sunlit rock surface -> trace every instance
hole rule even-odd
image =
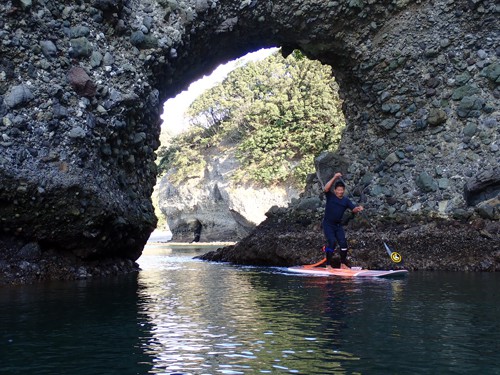
[[[169,228],[172,232],[174,241],[238,241],[247,235],[266,218],[265,214],[273,206],[286,207],[292,199],[299,196],[300,191],[292,186],[283,185],[270,187],[255,186],[250,184],[236,184],[230,178],[238,169],[239,165],[232,152],[224,155],[205,155],[208,165],[198,176],[192,176],[188,179],[176,183],[169,180],[170,173],[176,173],[175,169],[168,173],[160,180],[159,197],[160,208],[167,219]]]

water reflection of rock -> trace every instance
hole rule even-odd
[[[152,325],[151,338],[144,350],[155,357],[155,368],[170,371],[190,371],[194,373],[224,369],[237,371],[285,369],[311,373],[311,369],[323,369],[329,373],[342,369],[342,361],[356,359],[353,355],[334,348],[341,341],[334,338],[341,333],[345,313],[342,301],[332,304],[330,312],[339,317],[319,319],[312,317],[311,312],[319,308],[318,304],[330,304],[334,296],[347,295],[352,287],[347,284],[338,288],[335,284],[327,285],[325,289],[313,284],[308,284],[306,279],[296,278],[250,269],[219,267],[202,262],[184,262],[174,255],[169,259],[158,257],[148,260],[153,270],[161,261],[161,268],[140,275],[140,295],[149,302],[143,306],[143,312]],[[146,271],[150,266],[141,263],[141,267]]]

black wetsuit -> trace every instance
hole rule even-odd
[[[327,264],[331,266],[331,258],[338,242],[340,249],[341,262],[347,265],[347,242],[342,224],[342,217],[347,208],[353,209],[357,206],[346,197],[339,199],[333,192],[326,192],[326,204],[323,222],[323,230],[328,242],[328,246],[325,248],[327,260]]]

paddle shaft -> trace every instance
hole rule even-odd
[[[361,213],[365,219],[369,224],[379,238],[382,242],[388,254],[392,261],[392,251],[388,245],[386,243],[378,231],[375,226],[368,218],[366,214],[362,211],[361,212]],[[342,177],[338,179],[344,184],[346,193],[350,199],[354,199],[354,198],[350,193],[346,186],[347,186],[345,181],[344,181]]]

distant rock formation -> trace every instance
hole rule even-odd
[[[293,198],[297,198],[300,192],[297,188],[280,186],[265,188],[252,185],[235,185],[230,176],[235,173],[239,167],[238,163],[234,156],[229,153],[225,155],[206,155],[207,167],[197,176],[192,176],[188,179],[179,183],[173,183],[168,179],[176,170],[166,174],[160,181],[158,197],[161,211],[167,219],[174,241],[196,242],[201,241],[233,241],[240,240],[266,218],[265,213],[273,206],[286,207]]]

